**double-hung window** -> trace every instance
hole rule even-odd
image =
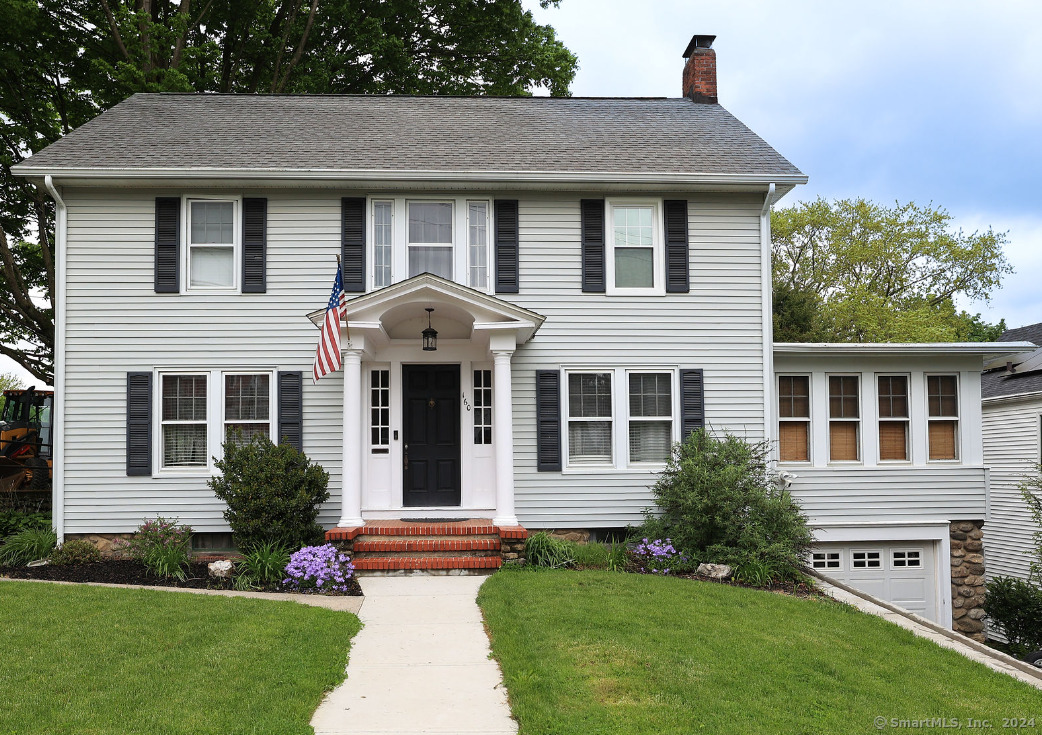
[[[878,409],[879,461],[907,461],[909,457],[908,441],[909,437],[909,417],[908,380],[907,376],[896,376],[886,375],[877,377],[878,393]]]
[[[374,288],[381,288],[391,285],[392,267],[393,219],[394,201],[373,201],[373,224],[374,262],[373,270]]]
[[[959,413],[958,408],[958,381],[956,375],[927,375],[929,460],[954,460],[958,458],[957,445]]]
[[[637,373],[629,373],[629,463],[664,463],[669,459],[673,440],[673,424],[672,373]]]
[[[568,374],[568,465],[611,465],[613,461],[613,409],[612,372],[577,372]]]
[[[224,409],[225,439],[248,443],[256,437],[272,438],[271,373],[225,373],[224,378]]]
[[[806,462],[810,460],[809,450],[810,442],[810,407],[809,376],[784,376],[779,376],[779,460],[783,462]]]
[[[409,201],[407,205],[408,211],[407,234],[408,262],[408,276],[412,277],[424,273],[431,273],[452,280],[453,273],[453,202],[417,201]]]
[[[608,200],[607,254],[608,292],[615,294],[664,294],[664,263],[661,224],[660,201],[621,200]]]
[[[161,467],[165,469],[184,468],[205,468],[208,464],[208,374],[163,374],[161,378],[161,409],[160,413],[161,433]]]
[[[482,291],[489,290],[489,206],[487,201],[467,201],[467,231],[468,285],[472,288]]]
[[[239,199],[219,199],[187,198],[186,203],[186,231],[185,266],[187,291],[233,291],[238,288],[239,238]]]
[[[860,422],[859,399],[859,380],[857,376],[830,375],[828,379],[829,401],[829,444],[831,461],[858,461],[860,457],[860,443],[859,434]]]

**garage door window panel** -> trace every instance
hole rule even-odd
[[[837,551],[828,551],[824,552],[812,552],[812,566],[814,570],[829,571],[842,571],[841,553]]]
[[[860,569],[882,569],[882,552],[878,550],[866,550],[862,551],[851,551],[851,568],[855,570]]]

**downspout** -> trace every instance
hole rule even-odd
[[[772,278],[772,251],[770,221],[770,209],[773,202],[776,189],[775,183],[771,183],[768,188],[760,215],[762,312],[763,328],[763,339],[764,429],[764,438],[772,443],[773,456],[773,443],[777,440],[773,415],[774,408],[773,327]]]
[[[54,402],[52,411],[52,523],[60,544],[64,542],[64,441],[65,385],[66,285],[66,254],[67,206],[55,186],[51,175],[45,175],[44,180],[45,187],[56,203],[55,232],[56,255],[55,259],[56,295],[55,330],[54,391]]]

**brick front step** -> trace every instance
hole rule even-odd
[[[371,538],[368,533],[364,536],[359,536],[355,542],[353,549],[355,553],[380,552],[441,552],[464,551],[499,551],[501,547],[501,542],[498,536],[491,538],[409,538],[405,539],[389,538]]]
[[[502,559],[498,556],[437,557],[422,556],[418,557],[396,556],[392,557],[378,556],[367,556],[354,559],[355,569],[360,572],[369,571],[400,570],[435,570],[458,569],[499,569],[502,565]]]

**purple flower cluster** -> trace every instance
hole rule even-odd
[[[645,538],[631,550],[631,555],[644,573],[669,574],[671,566],[679,562],[687,562],[687,557],[676,550],[672,544],[671,539],[656,539],[650,542],[648,538]]]
[[[283,584],[298,591],[333,592],[348,592],[347,580],[353,576],[354,566],[347,554],[341,553],[331,543],[326,545],[305,547],[294,553],[285,569],[286,577]]]

